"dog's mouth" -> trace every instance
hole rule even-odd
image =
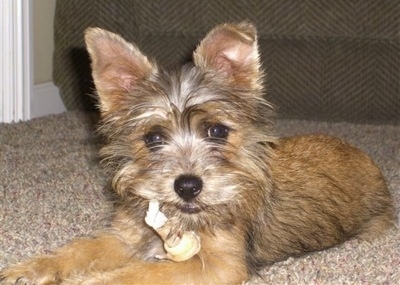
[[[186,203],[182,205],[181,205],[178,207],[180,211],[186,214],[196,214],[200,212],[201,212],[201,208],[193,203]]]

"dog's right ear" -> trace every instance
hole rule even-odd
[[[92,61],[92,74],[99,98],[100,102],[100,107],[102,112],[109,112],[114,110],[123,103],[126,96],[134,90],[139,80],[147,78],[152,74],[157,71],[157,67],[154,63],[150,62],[146,56],[142,54],[140,50],[134,45],[124,40],[121,36],[104,30],[99,28],[88,28],[85,32],[85,40],[88,51]]]

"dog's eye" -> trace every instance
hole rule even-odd
[[[145,136],[144,140],[146,145],[149,149],[154,150],[158,149],[160,147],[165,144],[165,139],[162,133],[160,132],[151,132],[146,135]]]
[[[229,133],[229,128],[221,124],[215,124],[217,125],[213,125],[208,128],[208,132],[207,134],[209,138],[218,139],[225,139],[228,137]]]

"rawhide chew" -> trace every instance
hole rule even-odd
[[[166,252],[166,256],[157,256],[157,258],[165,259],[169,259],[176,262],[188,260],[199,252],[201,247],[200,241],[200,237],[196,233],[192,231],[187,231],[180,234],[174,233],[171,232],[171,229],[167,222],[168,218],[159,210],[159,202],[155,200],[150,200],[148,210],[145,219],[146,224],[153,228],[157,232],[164,242],[164,248]]]

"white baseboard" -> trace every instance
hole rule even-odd
[[[6,1],[0,0],[0,98],[0,122],[9,123],[30,119],[30,101],[32,89],[32,76],[33,72],[32,57],[33,40],[32,17],[32,1],[28,0],[8,0]]]
[[[59,91],[57,87],[51,82],[34,85],[31,100],[31,110],[30,114],[31,119],[48,115],[53,114],[57,114],[62,113],[66,111],[66,109],[60,97]]]

